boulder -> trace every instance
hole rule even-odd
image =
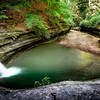
[[[16,90],[8,89],[1,87],[0,88],[0,100],[100,100],[100,81],[95,80],[95,81],[80,82],[70,81],[66,81],[58,83],[45,86],[37,88],[29,89],[22,89]]]

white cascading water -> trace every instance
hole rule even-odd
[[[9,68],[6,68],[0,61],[0,78],[4,78],[13,76],[19,74],[21,71],[21,69],[13,66]]]

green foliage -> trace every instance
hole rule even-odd
[[[5,15],[0,15],[0,19],[7,19],[9,18]]]
[[[25,17],[25,22],[28,28],[33,28],[34,29],[36,34],[40,36],[47,37],[45,38],[50,38],[50,36],[47,32],[48,28],[49,28],[47,24],[45,23],[47,22],[42,21],[40,16],[39,16],[35,14],[29,14],[25,15],[26,19]]]
[[[50,77],[44,77],[41,81],[41,85],[48,85],[52,82],[51,81]]]
[[[30,2],[29,2],[26,0],[22,0],[18,2],[18,4],[12,6],[12,9],[18,10],[23,7],[27,9],[30,7]]]
[[[4,0],[6,1],[2,0],[0,0],[4,3],[0,4],[0,9],[2,9],[1,12],[4,8],[9,9],[11,9],[18,10],[23,7],[26,8],[28,8],[30,6],[30,2],[29,4],[28,0]]]
[[[51,80],[50,77],[45,77],[39,82],[40,81],[35,81],[34,83],[34,87],[42,86],[51,84]]]
[[[72,8],[72,3],[70,3],[74,0],[37,0],[39,1],[35,0],[34,1],[28,0],[4,0],[6,1],[2,0],[0,1],[3,2],[0,6],[0,11],[1,9],[2,15],[0,12],[1,17],[0,15],[0,19],[4,19],[2,18],[6,19],[8,17],[5,14],[6,11],[2,11],[4,10],[7,9],[5,10],[9,9],[20,10],[20,8],[25,8],[27,10],[27,14],[25,16],[25,21],[24,21],[26,24],[28,28],[32,28],[35,32],[38,35],[43,37],[50,38],[50,34],[47,33],[49,32],[47,32],[49,28],[48,24],[44,21],[41,18],[36,12],[33,14],[30,9],[34,9],[35,8],[30,8],[31,3],[38,2],[42,1],[42,2],[46,3],[48,9],[46,9],[46,14],[51,15],[54,17],[48,20],[52,21],[50,22],[57,25],[62,29],[63,29],[62,24],[61,26],[60,22],[64,22],[67,26],[73,26],[75,25],[74,20],[76,18],[72,11],[71,12]]]
[[[82,78],[82,81],[86,81],[87,79],[84,75]]]
[[[4,9],[2,9],[6,6],[3,4],[0,5],[0,11],[1,9],[0,14],[0,20],[4,19],[8,19],[8,18],[5,14],[5,12],[8,10]],[[7,3],[6,7],[10,6],[8,5]]]
[[[0,5],[0,10],[4,11],[3,10],[3,8],[9,8],[10,6],[10,4],[6,2],[1,4]]]
[[[75,16],[74,15],[71,11],[71,5],[66,3],[64,0],[58,0],[60,1],[54,0],[50,0],[49,5],[50,9],[46,12],[48,15],[53,15],[54,17],[53,21],[52,19],[51,22],[55,23],[59,23],[59,20],[57,19],[60,19],[65,22],[68,26],[74,26],[75,25],[73,19],[74,21]]]
[[[22,4],[18,4],[14,6],[12,6],[12,9],[17,10],[17,11],[24,6]]]
[[[86,0],[76,0],[77,2],[78,7],[80,12],[80,15],[84,20],[86,17],[88,5],[88,2],[90,1]]]
[[[34,83],[34,87],[38,87],[42,85],[41,84],[39,81],[35,81]]]
[[[21,34],[23,33],[21,31],[20,33],[14,32],[16,33],[12,32],[11,34],[8,34],[7,38],[11,38],[12,40],[16,40],[20,35]]]
[[[100,26],[100,12],[92,16],[90,16],[81,22],[80,24],[81,28],[82,26],[89,27],[94,27],[94,28],[98,26]]]

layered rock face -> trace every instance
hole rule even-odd
[[[1,32],[0,35],[0,62],[4,62],[12,55],[17,52],[19,51],[17,50],[23,48],[23,47],[28,45],[32,43],[40,40],[42,38],[37,37],[33,34],[32,33],[28,34],[27,34],[20,32]]]
[[[9,61],[7,60],[10,60],[11,56],[17,52],[26,48],[33,46],[33,47],[38,44],[43,42],[44,41],[48,41],[48,39],[46,40],[47,39],[43,39],[43,37],[40,37],[33,34],[35,33],[31,32],[25,33],[21,31],[16,31],[12,32],[14,31],[10,32],[5,31],[1,32],[0,33],[0,62],[1,62],[5,63]],[[51,38],[53,38],[61,34],[68,32],[70,29],[71,28],[65,28],[64,30],[60,30],[56,29],[49,30],[49,34],[51,34]]]

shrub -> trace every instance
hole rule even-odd
[[[89,1],[87,0],[76,0],[77,2],[78,8],[80,12],[80,17],[83,19],[87,18],[86,17],[88,6]]]
[[[100,26],[100,12],[96,13],[95,15],[91,16],[90,16],[81,22],[80,24],[81,28],[82,26],[89,27],[95,27],[93,28]]]
[[[71,5],[69,4],[65,4],[67,3],[63,0],[58,0],[60,1],[54,0],[50,0],[49,5],[50,8],[47,12],[48,15],[53,15],[54,17],[53,21],[52,19],[51,22],[56,23],[60,24],[59,23],[59,20],[57,19],[59,19],[66,23],[66,25],[70,26],[74,26],[75,25],[74,21],[73,21],[75,17],[71,10]]]
[[[25,22],[28,28],[32,28],[33,27],[35,31],[36,34],[37,32],[37,35],[47,37],[45,38],[49,38],[51,36],[46,34],[48,34],[47,31],[49,27],[48,26],[46,23],[47,22],[42,21],[40,16],[39,16],[35,14],[28,14],[24,16],[26,17]]]
[[[34,29],[35,33],[40,36],[48,38],[50,38],[50,34],[47,33],[49,32],[47,32],[50,26],[49,26],[47,22],[48,22],[47,20],[51,21],[50,22],[50,23],[55,24],[61,28],[62,29],[63,29],[62,24],[59,23],[62,22],[66,24],[68,26],[74,26],[75,24],[74,22],[75,16],[71,10],[72,10],[72,7],[71,2],[74,0],[69,1],[69,3],[65,3],[68,1],[66,0],[37,0],[39,1],[35,0],[4,0],[6,1],[2,0],[0,1],[4,3],[1,3],[0,7],[1,7],[0,9],[3,9],[1,10],[3,13],[3,10],[8,9],[20,10],[22,7],[25,11],[26,16],[25,14],[24,17],[25,15],[25,19],[24,23],[25,22],[27,27],[30,28]],[[35,8],[35,3],[41,3],[39,4],[45,8],[41,10],[39,9],[35,9],[38,8],[37,4]],[[46,19],[46,21],[43,21],[41,17],[42,16],[49,16],[47,15],[51,15],[50,19]],[[5,15],[5,11],[2,15],[1,13],[0,19],[5,19],[8,17]],[[40,15],[37,13],[41,13]]]
[[[0,15],[0,19],[8,19],[8,16],[4,15]]]
[[[42,86],[51,84],[51,81],[50,77],[46,77],[48,76],[44,77],[41,81],[35,81],[34,83],[34,87]]]

